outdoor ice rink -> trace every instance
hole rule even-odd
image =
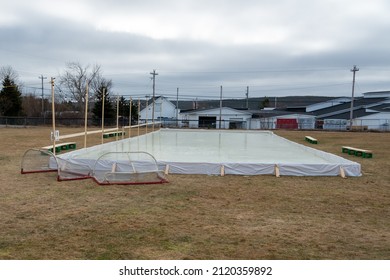
[[[63,159],[79,160],[87,162],[96,159],[109,152],[134,152],[141,151],[149,153],[155,157],[162,170],[169,164],[169,172],[179,174],[220,174],[222,165],[226,174],[247,175],[273,174],[276,164],[280,169],[280,175],[307,176],[340,176],[340,168],[343,168],[347,176],[361,176],[360,164],[345,159],[341,157],[293,142],[268,131],[237,131],[215,130],[189,130],[161,129],[161,130],[139,136],[75,151],[61,155]]]

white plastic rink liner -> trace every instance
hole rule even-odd
[[[66,153],[57,157],[79,164],[90,166],[91,171],[97,158],[109,152],[132,152],[141,151],[151,153],[156,159],[160,170],[165,170],[169,164],[169,173],[180,174],[197,174],[220,175],[222,169],[224,174],[245,175],[254,175],[275,174],[275,165],[279,168],[280,175],[297,176],[339,176],[342,168],[347,176],[361,176],[361,166],[357,163],[344,158],[293,142],[268,131],[252,131],[173,129],[163,129],[148,134]]]

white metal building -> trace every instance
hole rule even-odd
[[[177,110],[175,105],[166,98],[162,96],[158,96],[160,97],[156,97],[154,104],[154,119],[155,121],[161,119],[176,119]],[[153,112],[153,104],[152,100],[149,100],[148,104],[145,108],[140,111],[140,119],[144,121],[147,120],[151,121],[152,120]]]
[[[363,127],[369,130],[389,131],[390,129],[390,112],[378,112],[378,113],[370,115],[360,117],[353,120],[353,125],[359,127]]]
[[[227,107],[217,108],[202,110],[192,110],[180,113],[179,117],[181,121],[180,123],[182,127],[196,128],[200,128],[241,129],[249,129],[249,121],[253,115],[246,110],[238,110]]]
[[[269,116],[265,115],[261,117],[251,119],[249,125],[249,129],[274,129],[279,128],[302,129],[315,129],[315,120],[316,122],[315,116],[311,115],[294,113],[295,114],[279,114],[281,115],[275,114]]]

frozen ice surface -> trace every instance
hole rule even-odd
[[[337,175],[341,166],[347,169],[348,176],[360,176],[360,165],[344,158],[293,142],[268,131],[217,130],[185,129],[161,129],[161,130],[139,136],[75,151],[63,155],[60,157],[76,159],[96,159],[107,152],[128,152],[143,151],[152,154],[160,165],[168,164],[174,167],[175,173],[204,174],[204,166],[219,166],[233,163],[238,169],[246,166],[252,168],[268,166],[271,170],[274,165],[284,165],[294,169],[298,167],[298,175],[313,175],[322,174],[320,169],[324,169],[323,175]],[[245,173],[245,170],[238,170],[237,174]],[[185,171],[190,168],[193,163],[193,170]],[[305,174],[310,171],[314,174]],[[300,172],[305,168],[309,170]],[[294,175],[287,172],[286,175]]]

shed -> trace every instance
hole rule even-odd
[[[189,110],[180,112],[181,125],[182,127],[197,128],[240,129],[248,129],[249,120],[252,118],[252,114],[246,110],[239,110],[227,107],[220,108],[216,108],[203,110]]]

